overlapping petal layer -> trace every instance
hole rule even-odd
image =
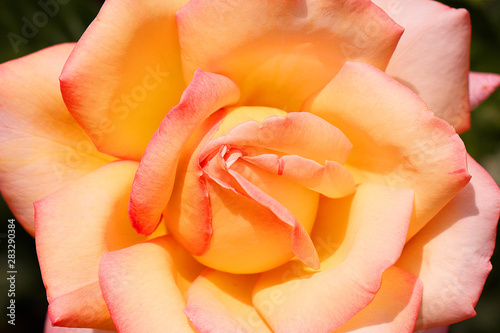
[[[315,227],[312,236],[322,261],[320,272],[312,271],[296,260],[273,270],[263,273],[257,282],[253,296],[253,303],[275,332],[296,332],[311,331],[320,333],[330,332],[344,324],[372,301],[380,286],[383,272],[397,260],[404,245],[413,205],[413,193],[409,190],[396,190],[381,185],[367,183],[359,185],[355,195],[341,199],[332,199],[322,198]]]
[[[226,106],[237,102],[239,97],[238,87],[230,80],[220,75],[209,73],[199,70],[188,87],[183,93],[180,103],[169,112],[152,138],[142,159],[133,184],[129,207],[129,213],[133,226],[139,233],[149,235],[154,231],[160,221],[162,212],[168,203],[174,184],[178,162],[182,151],[192,134],[202,123],[207,118],[213,113]]]
[[[187,304],[184,311],[193,324],[200,333],[210,332],[219,333],[249,332],[262,333],[273,333],[267,324],[258,313],[252,304],[252,290],[257,277],[256,275],[235,275],[208,269],[199,276],[189,288],[187,296]]]
[[[370,181],[388,185],[392,187],[411,189],[415,191],[415,204],[414,215],[408,234],[409,239],[414,235],[469,181],[470,177],[467,172],[466,151],[463,143],[452,127],[444,121],[434,116],[419,97],[410,90],[372,66],[360,63],[346,63],[337,76],[320,92],[308,100],[302,109],[320,116],[341,130],[353,144],[353,149],[346,163],[357,183]]]
[[[18,220],[29,233],[34,234],[33,203],[78,178],[112,160],[110,156],[98,152],[88,137],[69,114],[60,95],[58,79],[64,63],[75,44],[61,44],[0,65],[0,179],[2,195]]]
[[[469,170],[472,176],[471,182],[457,194],[458,195],[407,244],[397,265],[402,268],[418,276],[423,282],[425,287],[423,294],[422,304],[416,329],[421,329],[445,325],[466,319],[475,315],[474,309],[482,290],[485,281],[491,269],[490,259],[495,245],[496,229],[500,213],[500,191],[492,178],[479,164],[469,157],[468,160]]]
[[[345,134],[331,124],[316,116],[306,113],[291,113],[285,116],[272,116],[260,122],[254,121],[248,121],[238,125],[228,133],[209,142],[202,152],[201,160],[216,147],[222,145],[253,147],[265,148],[291,155],[297,155],[315,161],[320,164],[324,164],[326,160],[345,163],[352,148],[351,144]]]
[[[362,61],[384,70],[403,31],[387,14],[368,0],[341,0],[333,2],[315,1],[263,1],[221,0],[215,1],[193,0],[177,12],[183,68],[186,80],[190,81],[196,68],[225,75],[236,82],[242,91],[241,105],[260,105],[276,107],[288,111],[298,111],[302,103],[308,96],[324,86],[338,71],[345,61]]]
[[[104,255],[100,265],[99,274],[101,286],[105,300],[113,319],[114,324],[121,333],[133,333],[196,332],[183,312],[185,305],[185,299],[183,295],[189,285],[201,272],[203,268],[177,244],[171,236],[164,236],[120,250],[108,253]]]
[[[226,113],[224,108],[211,115],[191,136],[185,146],[180,157],[171,198],[170,199],[167,206],[163,212],[166,223],[171,233],[182,246],[192,255],[203,255],[208,249],[210,245],[213,231],[212,224],[212,211],[211,202],[207,185],[204,178],[202,178],[203,172],[197,157],[201,149],[214,133],[220,124]]]
[[[61,78],[61,87],[65,103],[74,117],[92,139],[99,150],[117,157],[139,161],[150,139],[169,110],[177,103],[186,85],[182,76],[179,44],[174,12],[187,2],[186,0],[165,1],[161,0],[135,1],[108,0],[103,5],[99,14],[81,38],[65,66]]]
[[[386,72],[419,95],[438,118],[445,120],[455,128],[458,133],[465,132],[470,126],[470,113],[468,92],[469,56],[471,29],[469,14],[465,9],[453,9],[436,1],[422,0],[371,0],[387,12],[396,22],[402,26],[405,30],[387,67]]]
[[[134,174],[138,163],[129,161],[116,161],[108,164],[75,181],[69,185],[35,203],[36,246],[43,280],[46,287],[49,304],[49,315],[51,322],[58,326],[85,327],[112,329],[113,325],[99,287],[98,274],[99,261],[104,253],[132,245],[142,241],[146,238],[138,235],[129,224],[127,213],[127,203]]]
[[[409,333],[413,332],[421,302],[423,285],[415,276],[400,269],[393,265],[383,273],[381,286],[373,300],[369,305],[359,312],[345,324],[333,332],[350,332],[385,333],[389,332],[394,333]]]

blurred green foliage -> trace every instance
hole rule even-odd
[[[37,0],[20,0],[14,1],[0,0],[0,63],[23,56],[54,44],[77,41],[85,29],[99,11],[101,0],[65,0],[50,15],[45,24],[38,24],[35,32],[25,27],[26,21],[43,23],[43,16],[37,13],[44,10]],[[18,225],[16,237],[18,275],[16,296],[17,306],[16,328],[6,324],[6,320],[0,320],[0,332],[42,332],[43,323],[47,305],[35,252],[34,240]],[[467,8],[471,15],[472,27],[471,70],[500,73],[500,0],[443,0],[442,2],[450,6]],[[472,113],[472,129],[461,135],[470,154],[484,166],[500,184],[500,90]],[[494,268],[488,279],[482,296],[476,308],[478,313],[476,317],[454,325],[450,329],[450,333],[463,333],[467,332],[488,333],[500,332],[500,254],[498,249],[492,259]],[[3,199],[0,203],[0,222],[13,217]],[[0,279],[0,293],[3,295],[8,288],[4,279]],[[1,258],[6,258],[6,249],[5,242],[0,243]],[[6,301],[1,296],[0,307],[5,309]],[[2,259],[2,268],[6,263]]]

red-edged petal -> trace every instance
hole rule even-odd
[[[82,36],[64,68],[61,78],[61,89],[68,109],[101,151],[125,159],[134,159],[139,161],[149,141],[170,108],[177,104],[185,85],[181,70],[181,63],[177,29],[175,19],[175,11],[182,7],[187,1],[183,0],[168,1],[158,0],[138,1],[108,0],[103,5],[97,17]]]
[[[481,103],[491,95],[500,85],[500,75],[493,73],[470,72],[469,75],[469,98],[470,108],[473,109]]]
[[[474,308],[482,291],[484,283],[491,269],[490,258],[494,249],[497,225],[500,213],[500,191],[494,180],[478,163],[468,157],[469,170],[472,176],[471,182],[433,219],[407,244],[397,265],[402,268],[418,276],[424,282],[424,289],[422,305],[417,324],[417,329],[422,329],[451,324],[471,317],[475,315]]]
[[[0,65],[0,188],[2,195],[18,220],[29,233],[34,235],[33,203],[112,160],[110,156],[98,152],[91,141],[67,111],[60,93],[58,78],[64,64],[75,44],[61,44]]]
[[[403,26],[405,30],[387,67],[386,73],[390,75],[411,89],[423,99],[436,116],[447,121],[460,133],[470,128],[470,113],[468,91],[469,55],[471,32],[469,13],[464,9],[453,9],[436,1],[420,0],[410,1],[372,0],[382,8],[399,24]]]
[[[252,304],[252,290],[256,280],[257,275],[235,275],[208,269],[193,282],[188,290],[187,297],[187,304],[184,311],[199,333],[228,333],[241,332],[272,333],[272,331],[258,313]]]
[[[324,86],[336,73],[346,60],[367,62],[384,70],[403,31],[383,11],[368,0],[339,0],[334,2],[316,1],[271,1],[219,0],[215,1],[193,0],[176,13],[179,30],[183,68],[186,80],[190,80],[197,68],[225,75],[236,82],[242,91],[241,105],[273,106],[288,111],[298,111],[305,98]]]
[[[209,248],[212,235],[212,214],[209,193],[205,179],[197,157],[201,149],[217,130],[226,113],[225,110],[220,110],[208,118],[193,134],[187,144],[180,158],[177,170],[177,175],[171,197],[166,208],[163,213],[167,226],[172,234],[176,239],[190,254],[197,255],[203,255]]]
[[[301,332],[310,331],[320,333],[330,332],[344,324],[372,301],[380,286],[383,272],[397,260],[404,245],[413,205],[413,193],[409,190],[398,190],[375,184],[365,183],[358,186],[355,196],[339,199],[322,198],[318,212],[318,216],[312,235],[322,262],[320,272],[315,273],[298,261],[294,261],[273,270],[261,274],[254,291],[253,303],[275,332]],[[269,307],[269,299],[273,299],[278,294],[281,302]]]
[[[354,145],[346,164],[357,183],[369,181],[388,185],[392,187],[412,189],[415,193],[415,203],[414,216],[408,232],[409,239],[417,232],[466,185],[470,178],[467,172],[466,155],[464,144],[451,126],[428,111],[423,101],[409,89],[405,87],[381,71],[369,65],[360,63],[346,63],[337,76],[320,92],[307,101],[303,109],[318,115],[333,124],[343,132]]]
[[[413,333],[421,302],[423,286],[421,281],[417,277],[393,265],[383,273],[381,286],[373,300],[369,305],[359,312],[345,324],[336,330],[335,333],[345,332],[388,333]]]
[[[239,91],[237,86],[230,80],[223,76],[198,70],[188,88],[184,91],[180,103],[169,112],[152,138],[141,161],[133,184],[129,207],[130,218],[135,229],[141,234],[150,235],[155,229],[160,221],[162,212],[168,203],[174,184],[178,162],[182,151],[191,136],[202,122],[212,114],[221,108],[237,102],[239,98]]]
[[[110,163],[92,172],[69,185],[35,203],[36,246],[43,280],[46,288],[49,305],[48,311],[51,322],[58,326],[99,328],[110,329],[114,328],[99,287],[98,274],[99,261],[104,253],[125,247],[143,241],[144,237],[139,235],[131,228],[127,214],[127,204],[132,182],[137,166],[137,162],[125,161]]]
[[[183,294],[186,288],[202,271],[202,266],[181,248],[171,236],[165,236],[117,251],[106,253],[101,260],[99,271],[100,282],[104,297],[116,327],[120,333],[133,333],[196,332],[183,312],[185,301]]]

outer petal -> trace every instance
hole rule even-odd
[[[309,99],[303,110],[315,113],[339,128],[353,144],[353,149],[347,161],[350,170],[357,182],[373,181],[395,187],[415,190],[415,204],[414,215],[408,234],[409,239],[417,232],[469,181],[470,177],[467,172],[465,145],[450,125],[436,117],[428,110],[421,99],[404,86],[370,65],[358,63],[347,63],[337,76],[318,94]]]
[[[113,325],[100,290],[98,278],[98,265],[104,253],[125,247],[143,241],[144,237],[136,234],[130,225],[127,216],[127,202],[137,163],[128,161],[120,161],[108,164],[41,200],[35,203],[36,247],[43,279],[46,287],[49,304],[49,316],[52,323],[58,326],[104,328],[102,329],[112,329]]]
[[[470,108],[473,109],[477,106],[492,94],[500,85],[500,74],[489,73],[471,72],[469,74],[469,98]]]
[[[33,203],[74,180],[110,161],[111,157],[98,152],[88,137],[69,114],[60,95],[58,77],[65,62],[74,44],[64,44],[48,48],[25,57],[0,65],[0,185],[2,195],[19,221],[30,234],[34,235]]]
[[[101,260],[99,276],[104,296],[116,327],[120,333],[133,333],[196,332],[192,327],[183,312],[185,301],[182,292],[188,282],[192,282],[203,268],[179,246],[171,236],[164,236],[138,245],[105,254]]]
[[[404,27],[405,31],[387,67],[386,72],[411,89],[421,97],[435,114],[449,123],[460,133],[470,128],[470,115],[468,91],[469,55],[471,32],[469,13],[464,9],[453,9],[436,1],[424,0],[404,0],[400,1],[386,0],[371,0],[382,8],[399,24]]]
[[[104,3],[99,14],[81,38],[67,63],[61,76],[61,89],[68,109],[101,151],[126,159],[140,159],[149,141],[170,108],[177,104],[185,85],[182,75],[177,31],[174,14],[187,0],[164,1],[160,0],[139,1],[135,0],[109,0]]]
[[[381,287],[370,304],[358,313],[345,324],[333,332],[365,332],[374,333],[378,332],[383,333],[392,332],[394,333],[413,332],[420,306],[423,286],[420,280],[413,275],[404,271],[393,265],[383,273]]]
[[[469,157],[468,162],[472,180],[438,215],[407,244],[397,265],[418,276],[423,282],[425,287],[423,295],[422,306],[417,324],[417,329],[421,329],[451,324],[471,317],[475,315],[474,308],[479,298],[485,281],[491,269],[490,259],[495,245],[496,230],[500,212],[500,190],[494,181],[482,167]]]
[[[53,327],[47,314],[44,326],[44,333],[112,333],[108,330],[102,330],[83,328],[71,328],[54,326]]]
[[[351,197],[340,199],[325,199],[321,202],[316,223],[312,235],[322,262],[320,272],[316,273],[297,261],[293,261],[276,269],[262,274],[254,289],[253,303],[275,332],[308,332],[323,333],[330,332],[344,324],[372,301],[380,286],[383,272],[395,262],[400,254],[404,244],[413,204],[413,193],[409,190],[398,190],[375,184],[365,183],[358,186],[357,192]]]
[[[190,287],[187,294],[187,305],[184,311],[195,327],[201,333],[209,332],[220,333],[252,332],[259,333],[273,333],[267,324],[260,316],[252,304],[252,291],[257,276],[253,275],[235,275],[208,269],[198,277]]]
[[[325,85],[335,74],[346,60],[367,62],[384,70],[402,32],[401,28],[392,21],[384,12],[367,0],[311,1],[271,1],[220,0],[216,1],[193,0],[177,12],[177,18],[185,78],[189,81],[197,68],[225,75],[236,82],[243,92],[241,105],[257,105],[277,107],[286,111],[298,111],[305,98]]]
[[[232,81],[223,76],[209,73],[199,70],[188,87],[184,92],[179,104],[170,111],[153,137],[142,159],[133,184],[129,206],[130,216],[133,226],[139,233],[149,235],[154,231],[160,221],[161,215],[169,200],[173,187],[178,162],[182,151],[191,136],[202,122],[212,114],[221,108],[237,102],[239,98],[239,89]]]

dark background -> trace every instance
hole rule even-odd
[[[98,12],[102,2],[97,0],[70,0],[65,4],[59,6],[59,11],[42,26],[38,29],[38,33],[25,44],[20,45],[16,53],[6,36],[10,31],[20,35],[23,24],[23,17],[31,19],[35,13],[42,10],[36,0],[0,0],[0,63],[31,53],[51,45],[77,40]],[[1,311],[0,332],[42,332],[47,305],[44,287],[40,275],[33,238],[18,224],[16,230],[16,264],[17,268],[16,293],[16,326],[7,325],[6,308],[8,300],[6,296],[8,288],[6,281],[6,247],[7,220],[13,217],[6,204],[0,199],[0,228],[0,265],[1,269],[0,288],[0,303]],[[449,6],[467,8],[471,14],[472,29],[471,70],[500,73],[500,0],[443,0]],[[496,181],[500,184],[500,90],[485,102],[472,113],[472,129],[462,135],[464,141],[470,154],[492,174]],[[481,298],[476,308],[478,313],[476,317],[451,326],[450,333],[472,332],[476,333],[500,333],[500,250],[497,249],[492,259],[494,268],[487,281]]]

